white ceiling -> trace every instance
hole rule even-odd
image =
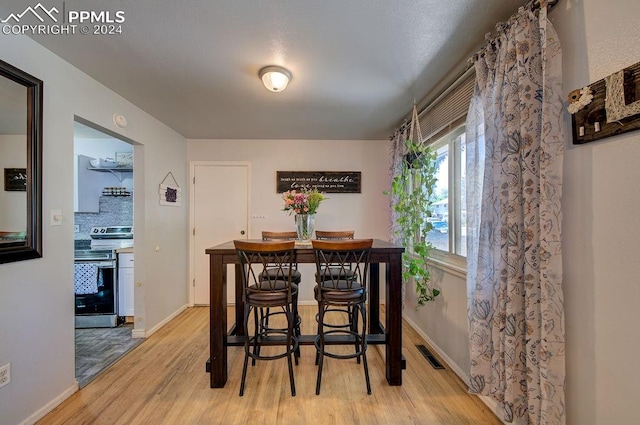
[[[493,30],[495,24],[515,13],[525,0],[205,0],[177,1],[65,0],[64,10],[123,11],[125,18],[121,35],[102,35],[34,36],[38,42],[172,128],[187,138],[271,139],[385,139],[410,111],[414,99],[419,101],[436,86],[454,77],[455,71],[484,42],[484,34]],[[280,65],[289,69],[294,77],[282,94],[266,91],[257,75],[260,68],[267,65]],[[18,12],[37,1],[9,1],[2,9]],[[54,6],[62,0],[42,1],[45,6]]]

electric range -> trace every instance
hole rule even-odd
[[[117,262],[116,250],[133,246],[133,226],[109,226],[107,227],[93,227],[90,233],[91,241],[76,241],[74,255],[76,274],[75,290],[76,294],[76,328],[97,327],[114,327],[119,325],[117,302],[118,297]]]

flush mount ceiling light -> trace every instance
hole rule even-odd
[[[280,92],[284,90],[287,86],[292,77],[290,72],[286,69],[282,67],[276,66],[267,66],[259,70],[259,75],[267,89],[273,92]]]

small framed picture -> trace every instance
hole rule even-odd
[[[27,175],[26,168],[4,168],[4,191],[26,191]]]

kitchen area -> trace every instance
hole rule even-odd
[[[74,269],[76,356],[76,378],[81,388],[127,352],[143,341],[132,337],[134,315],[134,257],[133,250],[134,238],[133,215],[133,145],[76,120],[74,127]]]

